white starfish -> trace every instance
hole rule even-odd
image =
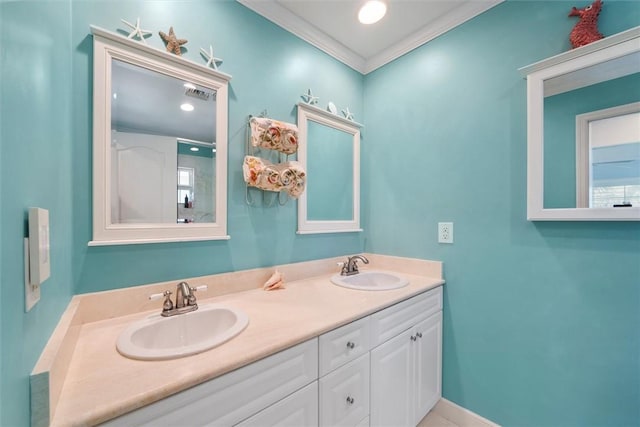
[[[311,89],[308,89],[307,93],[302,95],[301,96],[306,103],[310,105],[317,104],[319,98],[316,96],[314,96]]]
[[[223,63],[222,59],[218,58],[217,59],[214,55],[212,44],[211,46],[210,44],[209,51],[204,50],[206,49],[200,48],[201,53],[207,60],[206,67],[212,66],[216,70],[218,69],[217,65]]]
[[[342,110],[343,115],[344,115],[347,120],[353,121],[353,114],[350,112],[348,107],[344,110]]]
[[[121,19],[121,21],[132,29],[128,36],[129,39],[132,39],[137,36],[142,42],[146,44],[146,41],[144,36],[147,35],[152,34],[150,31],[144,30],[140,28],[140,18],[138,17],[135,25],[123,19]]]

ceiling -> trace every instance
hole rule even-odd
[[[184,85],[188,82],[114,59],[112,69],[112,91],[111,110],[112,128],[121,132],[143,133],[175,137],[181,139],[213,143],[216,135],[216,98],[213,90],[197,85],[192,85],[202,93],[201,97],[194,96]],[[185,112],[179,106],[184,103],[189,103],[194,107],[193,111]]]
[[[498,4],[504,0],[387,0],[387,14],[380,22],[370,25],[361,25],[357,19],[358,10],[365,0],[236,0],[242,4],[365,75],[378,68]]]

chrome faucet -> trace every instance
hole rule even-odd
[[[357,262],[358,260],[362,260],[365,264],[369,263],[368,259],[362,255],[356,255],[354,256],[348,257],[347,262],[342,264],[341,275],[346,276],[354,275],[359,273]]]
[[[178,309],[183,308],[189,306],[195,306],[194,310],[197,309],[196,299],[191,290],[187,282],[183,282],[178,283],[176,290],[175,304],[175,308]]]
[[[161,315],[165,317],[169,317],[174,315],[186,313],[197,310],[198,306],[194,292],[208,289],[207,285],[199,286],[195,288],[190,287],[187,282],[182,282],[178,283],[176,290],[175,305],[171,300],[171,296],[172,292],[167,290],[162,293],[149,296],[151,300],[163,297],[165,298]]]

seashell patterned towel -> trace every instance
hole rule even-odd
[[[297,152],[298,148],[298,129],[296,125],[267,118],[252,117],[250,121],[251,131],[251,142],[254,147],[259,147],[278,151],[287,154],[293,154]]]
[[[263,190],[272,191],[285,191],[294,199],[298,198],[303,192],[306,186],[306,172],[299,162],[293,161],[277,164],[273,164],[263,159],[253,156],[245,156],[243,164],[243,175],[245,182],[249,185]]]

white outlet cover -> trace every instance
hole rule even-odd
[[[438,225],[438,243],[444,243],[453,244],[453,222],[439,222]]]

